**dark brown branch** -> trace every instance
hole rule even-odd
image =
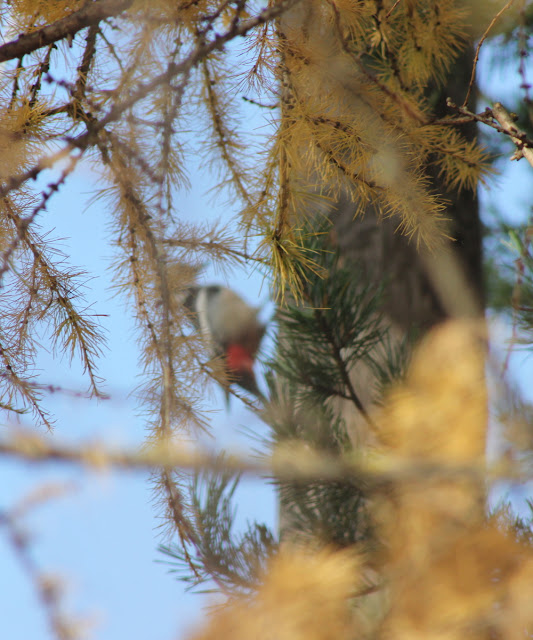
[[[42,85],[42,78],[49,72],[51,55],[54,47],[50,45],[47,51],[44,59],[39,66],[37,73],[37,77],[35,82],[31,89],[30,94],[29,105],[32,109],[37,101],[37,97]]]
[[[75,90],[73,93],[73,98],[78,100],[80,103],[85,95],[86,84],[92,61],[96,51],[96,37],[99,32],[99,28],[98,25],[92,25],[87,33],[86,44],[82,60],[78,68],[78,78],[76,84]]]
[[[52,156],[42,158],[32,167],[23,173],[12,177],[0,189],[0,198],[4,197],[11,191],[18,188],[29,179],[35,179],[43,169],[52,167],[57,161],[67,156],[74,148],[78,148],[83,152],[90,146],[96,143],[99,134],[107,125],[120,119],[123,113],[128,110],[160,86],[171,82],[173,78],[181,74],[187,78],[189,71],[208,55],[216,51],[222,50],[228,42],[246,34],[254,28],[274,19],[302,0],[282,0],[279,4],[266,8],[256,16],[236,26],[222,35],[217,35],[211,42],[199,44],[186,59],[179,63],[170,63],[165,71],[150,81],[142,84],[131,96],[120,103],[115,104],[101,120],[94,120],[86,133],[80,135],[74,138],[66,138],[67,146]],[[126,5],[133,0],[121,0]],[[0,54],[4,48],[0,47]]]
[[[23,68],[23,56],[21,56],[18,61],[14,76],[14,81],[12,93],[8,109],[10,110],[13,108],[19,89],[19,76]]]
[[[56,42],[68,36],[72,36],[84,28],[94,25],[104,19],[118,14],[127,9],[132,4],[133,0],[98,0],[69,15],[32,33],[20,35],[18,39],[0,46],[0,62],[4,62],[30,53],[42,47]]]

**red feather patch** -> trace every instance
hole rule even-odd
[[[253,370],[253,366],[254,360],[250,354],[242,345],[236,344],[232,344],[227,348],[226,355],[227,366],[230,371],[238,372],[251,371]]]

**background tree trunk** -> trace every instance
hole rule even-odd
[[[384,323],[393,341],[398,344],[406,338],[416,343],[430,329],[453,314],[435,283],[434,274],[428,273],[428,261],[433,260],[417,242],[400,231],[398,218],[394,216],[384,217],[373,202],[366,203],[363,213],[353,197],[353,184],[345,177],[329,186],[321,176],[321,169],[307,165],[303,171],[290,167],[290,180],[297,190],[306,185],[315,198],[306,208],[304,216],[314,218],[320,226],[325,213],[333,224],[325,246],[340,253],[342,265],[353,267],[353,277],[359,282],[384,287],[383,310]],[[316,24],[311,4],[302,3],[284,14],[279,23],[280,42],[285,55],[282,73],[282,121],[293,122],[296,101],[304,102],[310,111],[322,102],[321,94],[327,94],[324,108],[325,118],[340,118],[347,104],[352,104],[355,120],[361,114],[363,121],[371,121],[365,99],[358,96],[358,87],[362,82],[360,72],[355,68],[347,69],[345,52],[335,45],[334,25]],[[441,195],[446,204],[447,232],[452,239],[453,273],[447,274],[437,263],[438,279],[464,278],[464,283],[474,297],[472,308],[481,314],[483,306],[482,237],[477,198],[470,190],[450,190],[430,161],[426,167],[430,191]],[[436,118],[446,115],[446,100],[449,96],[455,103],[461,104],[467,91],[473,62],[473,48],[468,47],[453,64],[446,85],[430,89]],[[365,416],[349,401],[340,400],[338,404],[354,449],[362,451],[375,443],[375,436]],[[375,375],[365,363],[361,362],[350,373],[353,385],[365,409],[371,412],[379,401]],[[306,47],[302,42],[327,53],[314,82],[305,84],[301,75],[291,72],[295,61]],[[282,539],[291,539],[297,526],[282,504],[280,508],[280,526]],[[462,125],[464,135],[469,141],[476,137],[476,125]],[[485,445],[483,437],[477,443],[478,452],[482,457]],[[299,155],[313,157],[303,143]],[[316,185],[310,187],[309,175],[316,175]],[[480,487],[476,502],[480,507],[483,491]],[[392,154],[397,152],[391,139]],[[318,201],[317,195],[328,197]],[[376,124],[380,116],[375,114]]]

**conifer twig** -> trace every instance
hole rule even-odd
[[[224,33],[218,35],[208,42],[200,41],[187,57],[179,63],[170,62],[165,71],[157,75],[151,80],[140,84],[138,88],[121,102],[114,104],[106,115],[95,125],[94,129],[71,140],[72,144],[77,147],[86,148],[94,139],[97,133],[110,123],[118,120],[124,113],[159,87],[168,84],[175,77],[182,74],[186,74],[212,53],[222,50],[226,44],[240,36],[244,36],[250,31],[258,26],[275,19],[288,9],[302,0],[281,0],[280,2],[263,10],[254,17],[240,23],[235,23]]]
[[[235,152],[238,151],[239,142],[235,140],[237,133],[229,129],[225,122],[223,107],[220,99],[215,89],[215,79],[209,64],[209,60],[206,57],[201,64],[201,68],[204,79],[204,83],[211,120],[216,137],[216,145],[219,150],[222,159],[229,171],[236,189],[240,197],[249,209],[252,207],[252,201],[245,180],[246,176],[240,166]]]
[[[364,406],[355,390],[338,346],[335,339],[334,334],[331,328],[325,321],[319,309],[313,309],[313,312],[325,335],[331,347],[331,352],[347,389],[351,400],[355,406],[363,416],[368,425],[375,430],[376,426]]]

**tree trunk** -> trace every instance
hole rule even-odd
[[[345,173],[340,179],[324,177],[323,156],[327,155],[318,136],[307,140],[297,139],[293,142],[295,150],[285,165],[287,183],[297,192],[306,189],[308,193],[322,197],[318,204],[306,205],[305,216],[314,216],[320,225],[325,213],[333,225],[328,238],[329,247],[340,252],[343,265],[350,264],[357,280],[384,286],[383,317],[393,339],[397,344],[407,336],[418,340],[431,328],[453,315],[482,315],[483,301],[481,231],[476,195],[465,189],[459,192],[448,189],[435,168],[429,162],[426,167],[430,192],[439,193],[446,202],[447,232],[452,239],[452,249],[444,262],[440,261],[440,249],[433,254],[398,230],[399,218],[380,215],[376,202],[366,201],[362,211],[353,194],[357,185]],[[346,49],[338,43],[337,26],[319,20],[313,3],[299,3],[279,21],[280,46],[283,53],[282,78],[282,126],[290,132],[301,117],[317,123],[327,120],[343,123],[349,113],[355,123],[374,124],[377,131],[369,134],[366,142],[378,149],[375,156],[388,153],[381,115],[370,111],[365,74],[355,65],[348,67]],[[446,85],[440,89],[434,112],[437,117],[444,116],[447,97],[460,104],[467,90],[472,64],[472,51],[469,47],[453,65],[453,71]],[[360,452],[376,444],[376,435],[369,426],[369,421],[348,401],[341,401],[340,406],[353,447]],[[351,372],[352,383],[365,409],[371,413],[378,402],[375,377],[369,367],[360,362]],[[467,309],[453,309],[439,286],[455,280],[463,285],[471,299]],[[280,508],[280,526],[282,539],[288,540],[297,535],[297,523],[283,504]],[[390,143],[393,170],[398,170],[401,145],[391,138]],[[473,447],[481,458],[484,453],[484,437],[478,435]],[[477,514],[481,517],[483,488],[478,487],[474,501],[477,506]],[[463,126],[465,135],[469,140],[475,138],[475,126]],[[315,53],[310,64],[305,58],[308,46]],[[307,163],[298,164],[296,158],[308,158]],[[343,151],[335,165],[342,167]],[[369,170],[370,182],[378,180]],[[314,65],[314,77],[306,68]]]

